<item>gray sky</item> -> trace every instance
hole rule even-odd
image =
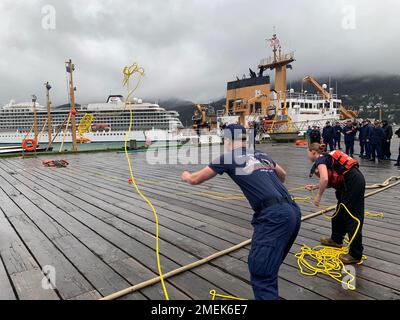
[[[260,59],[270,55],[270,50],[265,39],[270,38],[274,25],[285,51],[295,50],[296,60],[293,64],[293,70],[289,70],[289,79],[297,79],[306,75],[323,76],[378,74],[398,74],[400,70],[400,23],[398,19],[400,12],[400,1],[396,0],[298,0],[200,0],[71,0],[67,1],[37,0],[0,0],[0,104],[6,103],[11,99],[27,101],[32,93],[36,93],[41,103],[44,103],[44,82],[49,81],[53,87],[51,92],[54,105],[67,101],[67,95],[64,62],[71,57],[76,65],[75,80],[77,101],[82,103],[103,101],[110,92],[126,94],[121,84],[123,66],[136,61],[145,68],[146,76],[136,95],[162,99],[174,97],[200,102],[205,102],[225,95],[226,82],[235,79],[236,75],[248,74],[248,67],[255,69]],[[41,23],[52,21],[42,8],[50,3],[55,9],[55,29],[44,29]]]

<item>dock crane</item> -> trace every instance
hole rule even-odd
[[[303,78],[303,82],[307,82],[314,86],[317,89],[318,93],[322,95],[326,100],[330,100],[331,98],[331,97],[330,93],[325,90],[324,87],[319,84],[316,80],[316,79],[310,76],[307,76]]]
[[[217,126],[216,116],[215,112],[214,107],[201,104],[197,104],[195,107],[196,109],[194,114],[192,117],[193,124],[192,127],[195,130],[199,133],[201,129],[206,129],[211,130],[216,128]]]
[[[310,76],[307,76],[303,78],[303,82],[307,82],[314,86],[314,87],[318,92],[321,95],[327,100],[329,100],[332,98],[330,93],[325,90],[324,87],[319,84],[316,79]],[[347,119],[352,119],[357,118],[358,115],[357,112],[347,109],[346,107],[342,105],[339,110],[340,112],[340,116],[342,120]]]

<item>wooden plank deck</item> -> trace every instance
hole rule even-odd
[[[153,215],[148,206],[128,183],[129,174],[124,153],[96,153],[88,154],[54,156],[70,161],[68,168],[46,168],[41,165],[42,157],[25,159],[17,158],[0,159],[0,299],[96,299],[157,276],[155,249],[155,227]],[[156,207],[160,221],[160,247],[162,267],[164,273],[195,261],[249,239],[252,234],[250,222],[252,212],[246,200],[218,200],[219,193],[238,194],[239,190],[227,176],[218,177],[200,186],[189,186],[180,182],[180,174],[185,169],[196,170],[204,165],[161,164],[149,165],[145,153],[131,153],[131,159],[139,186]],[[323,215],[303,222],[298,238],[280,271],[280,296],[285,299],[400,299],[400,214],[400,185],[366,199],[366,210],[371,211],[384,211],[385,218],[367,217],[364,226],[364,243],[367,259],[362,266],[357,267],[357,291],[342,290],[341,285],[324,276],[306,277],[300,274],[294,254],[299,251],[302,244],[317,245],[321,236],[330,234],[330,223]],[[165,282],[171,299],[210,299],[209,292],[213,288],[219,293],[253,299],[247,266],[248,246],[169,279]],[[294,188],[309,182],[308,174],[310,167],[303,148],[286,145],[260,145],[288,171],[288,188]],[[399,171],[389,162],[381,165],[361,162],[368,184],[384,181],[388,176],[399,175]],[[122,299],[164,299],[161,285],[157,284],[126,296]],[[56,273],[56,290],[47,290],[42,288],[44,266],[54,266]],[[318,210],[312,205],[300,202],[303,216]],[[335,203],[334,193],[329,190],[324,201],[325,205]],[[306,196],[304,191],[295,191],[293,195]],[[207,149],[199,149],[201,156],[207,156]]]

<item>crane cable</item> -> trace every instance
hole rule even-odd
[[[129,126],[128,130],[125,135],[124,150],[128,165],[130,173],[130,177],[129,182],[133,185],[137,192],[144,201],[148,204],[152,211],[154,216],[156,227],[156,253],[157,267],[162,287],[164,294],[166,300],[170,300],[168,294],[164,280],[164,278],[161,267],[159,249],[159,222],[158,215],[155,208],[148,198],[142,193],[137,184],[135,180],[132,165],[130,160],[127,146],[129,137],[132,130],[133,124],[133,113],[130,101],[130,99],[133,93],[138,87],[140,83],[141,79],[144,75],[144,70],[141,66],[140,68],[137,63],[134,63],[130,66],[124,67],[123,72],[124,78],[123,82],[123,86],[127,86],[128,94],[125,103],[125,109],[127,105],[130,113],[130,119]],[[130,84],[130,77],[135,74],[139,76],[136,85],[131,91],[129,86]]]

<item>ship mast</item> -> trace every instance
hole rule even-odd
[[[74,63],[73,65],[71,58],[70,60],[66,62],[66,69],[68,74],[69,72],[70,80],[69,78],[70,92],[70,101],[71,109],[70,114],[71,112],[71,123],[72,143],[72,152],[76,152],[77,151],[77,147],[76,126],[76,121],[75,117],[76,113],[75,102],[75,97],[74,93],[75,89],[73,83],[73,79]]]
[[[47,101],[47,114],[48,118],[47,119],[48,132],[48,136],[49,146],[52,139],[52,128],[51,109],[51,104],[49,92],[50,92],[51,87],[48,81],[45,84]]]
[[[265,70],[269,69],[271,70],[275,69],[275,90],[278,95],[278,100],[285,100],[287,84],[286,83],[286,71],[287,65],[294,61],[294,53],[292,52],[286,54],[282,52],[282,50],[279,39],[277,37],[275,31],[271,39],[268,39],[273,52],[273,57],[266,58],[261,61],[258,67],[261,75]]]
[[[36,140],[37,142],[38,136],[38,124],[37,120],[36,103],[37,99],[36,95],[32,95],[33,109],[33,113],[34,119],[33,123],[34,131],[34,140]]]

